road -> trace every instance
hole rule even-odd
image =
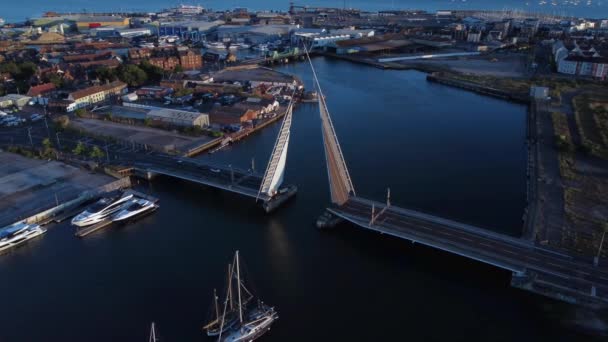
[[[50,123],[48,131],[43,120],[19,127],[7,128],[0,128],[0,145],[8,146],[13,145],[41,147],[44,139],[48,138],[54,146],[60,146],[62,151],[72,151],[80,142],[89,148],[97,146],[106,154],[100,161],[110,165],[119,165],[127,167],[133,167],[141,171],[165,175],[187,180],[254,198],[258,198],[258,193],[263,176],[249,170],[243,170],[227,165],[220,165],[193,159],[168,155],[146,149],[145,145],[133,143],[113,143],[103,140],[79,135],[78,132],[68,131],[55,131]],[[269,200],[268,195],[260,194],[259,199],[263,201]],[[74,156],[84,160],[93,160],[86,156]]]
[[[608,265],[593,266],[592,259],[579,256],[571,256],[546,249],[529,241],[512,237],[418,212],[391,206],[375,219],[374,223],[370,224],[373,204],[377,212],[386,205],[356,197],[352,198],[342,206],[330,208],[331,212],[361,227],[402,238],[502,268],[513,272],[517,275],[534,274],[535,280],[544,282],[555,288],[561,288],[570,295],[575,295],[587,301],[608,303]]]

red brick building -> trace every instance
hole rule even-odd
[[[178,66],[185,70],[192,70],[201,69],[203,65],[203,61],[201,53],[196,50],[191,50],[186,47],[179,47],[177,48],[131,49],[129,51],[129,57],[133,62],[138,63],[144,60],[148,60],[151,64],[168,71],[173,70]]]

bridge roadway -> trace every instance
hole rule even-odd
[[[492,265],[513,272],[512,286],[521,288],[570,302],[597,307],[602,307],[608,305],[608,268],[600,262],[600,266],[594,267],[592,259],[564,254],[546,249],[529,241],[508,236],[472,226],[414,211],[391,206],[385,210],[386,204],[367,200],[359,197],[351,197],[345,204],[327,209],[332,213],[360,227],[405,239]],[[375,208],[376,218],[372,224],[371,220],[372,204]]]
[[[187,158],[181,158],[158,154],[142,154],[132,153],[121,157],[113,162],[122,165],[132,167],[142,173],[150,173],[152,176],[157,175],[163,175],[181,179],[216,188],[254,198],[258,198],[258,193],[262,180],[263,176],[256,173],[250,170],[244,170],[224,165],[214,164],[199,160]],[[259,199],[265,202],[270,200],[269,196],[260,193]]]

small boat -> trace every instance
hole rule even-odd
[[[157,205],[151,201],[141,198],[136,198],[134,197],[123,206],[122,209],[115,213],[111,218],[113,222],[119,222],[124,221],[138,217],[144,215],[153,211],[157,209],[159,205]]]
[[[268,51],[269,49],[269,48],[268,44],[261,44],[254,46],[253,49],[259,51]]]
[[[222,331],[219,335],[219,341],[228,342],[250,342],[256,340],[270,330],[271,326],[278,318],[278,314],[273,307],[271,307],[258,300],[258,305],[252,309],[248,309],[247,304],[254,296],[244,287],[244,283],[240,274],[240,269],[239,252],[236,250],[234,261],[235,269],[232,267],[232,276],[236,276],[237,290],[237,306],[238,320],[233,328],[227,331],[225,337],[222,336],[223,331],[227,329],[222,325],[220,329]],[[224,313],[222,317],[222,322],[226,322],[227,312],[227,302],[224,308]],[[245,291],[247,295],[242,295],[241,291]]]
[[[22,222],[19,222],[1,231],[0,232],[0,252],[2,252],[15,247],[46,232],[47,231],[36,224],[31,225]]]
[[[72,219],[71,223],[79,227],[89,226],[100,222],[108,218],[117,211],[121,210],[126,202],[133,198],[133,194],[129,194],[124,196],[119,192],[109,194],[105,197],[101,199],[81,213]]]
[[[247,49],[251,48],[251,46],[247,44],[243,43],[232,43],[231,45],[230,43],[229,49],[232,50],[243,49]]]
[[[224,43],[220,42],[204,42],[203,45],[204,47],[209,49],[224,50],[226,49],[226,45]]]

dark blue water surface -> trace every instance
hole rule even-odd
[[[329,200],[317,107],[306,103],[295,110],[286,180],[299,186],[298,196],[273,215],[264,215],[252,200],[165,178],[140,187],[161,198],[159,212],[127,227],[113,228],[81,240],[74,237],[74,228],[65,223],[50,228],[45,237],[0,259],[0,288],[1,298],[0,341],[146,341],[149,323],[155,320],[164,341],[206,341],[200,328],[208,313],[213,287],[223,287],[225,268],[236,248],[242,252],[249,286],[267,302],[277,307],[281,317],[262,341],[581,341],[586,339],[565,326],[573,310],[564,305],[509,287],[510,274],[452,255],[346,225],[329,232],[318,232],[312,225]],[[424,74],[411,71],[385,71],[342,62],[314,59],[358,194],[381,199],[387,186],[391,187],[393,204],[416,207],[510,234],[519,234],[525,199],[525,107],[426,82]],[[246,167],[253,156],[260,167],[267,160],[278,130],[278,124],[210,158]],[[302,63],[281,67],[283,71],[295,73],[311,85],[308,66]]]
[[[432,11],[443,9],[475,9],[498,10],[504,9],[546,13],[558,15],[567,15],[597,18],[608,17],[608,3],[604,0],[580,1],[579,5],[573,5],[574,1],[556,0],[554,6],[551,0],[544,4],[539,0],[397,0],[303,0],[293,2],[298,5],[358,8],[371,11],[399,9],[418,9]],[[289,0],[227,0],[175,1],[157,0],[137,1],[105,0],[107,1],[87,0],[24,0],[17,2],[3,0],[0,9],[0,16],[9,21],[21,21],[29,17],[39,16],[48,11],[70,12],[95,11],[113,12],[124,11],[156,11],[182,4],[199,4],[205,7],[218,10],[229,9],[236,7],[244,7],[254,10],[289,10]]]

